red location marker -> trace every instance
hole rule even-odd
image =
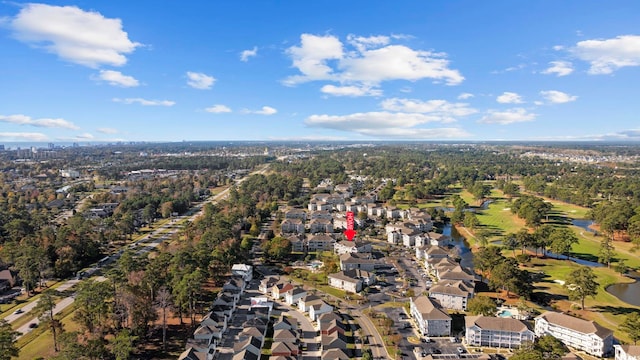
[[[355,235],[356,235],[356,231],[354,231],[354,213],[350,211],[346,212],[346,218],[347,228],[344,232],[345,235],[349,241],[352,241]]]

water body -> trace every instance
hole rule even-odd
[[[450,223],[447,223],[443,229],[443,234],[451,237],[451,243],[457,252],[460,256],[461,260],[460,264],[464,267],[469,269],[473,269],[473,256],[470,250],[469,245],[464,237],[458,233],[456,229],[452,227]]]
[[[620,283],[611,285],[606,288],[606,291],[611,294],[623,301],[629,304],[633,305],[640,306],[640,283],[636,277],[636,281],[632,283]]]
[[[582,228],[587,231],[592,233],[596,233],[597,232],[589,227],[594,224],[594,220],[582,219],[572,219],[571,223],[575,226]]]

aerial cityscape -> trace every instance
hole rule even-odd
[[[508,360],[584,359],[640,360],[640,126],[637,96],[640,77],[640,4],[630,1],[607,3],[592,1],[353,1],[97,2],[78,1],[38,3],[0,2],[0,187],[0,360],[129,360],[138,359],[219,360],[451,359]]]

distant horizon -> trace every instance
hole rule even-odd
[[[66,148],[71,147],[75,144],[79,147],[106,146],[122,146],[176,144],[204,144],[208,143],[225,145],[244,144],[248,144],[257,146],[264,144],[371,144],[375,145],[394,144],[428,144],[459,145],[472,144],[503,145],[519,144],[517,145],[570,145],[574,144],[593,145],[600,145],[604,146],[611,145],[617,145],[640,146],[640,140],[551,140],[543,141],[521,140],[409,140],[355,140],[353,141],[343,140],[231,140],[182,140],[178,141],[124,141],[116,142],[110,141],[74,142],[57,142],[53,141],[47,142],[4,142],[0,141],[0,145],[4,145],[5,150],[24,150],[33,148],[40,149],[48,149],[50,143],[57,147],[62,147]]]

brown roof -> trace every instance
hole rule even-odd
[[[473,292],[473,287],[466,285],[463,281],[441,280],[436,285],[429,289],[429,294],[437,293],[456,296],[460,296],[467,297]]]
[[[605,328],[593,321],[589,321],[570,316],[562,313],[548,311],[537,317],[544,319],[550,323],[559,326],[570,329],[583,334],[595,334],[602,338],[608,337],[613,334],[612,330]]]
[[[467,328],[471,327],[475,325],[485,330],[496,330],[514,332],[523,332],[529,330],[525,323],[519,320],[511,318],[496,317],[480,316],[465,316],[465,323]]]
[[[431,320],[451,320],[451,317],[446,313],[439,309],[435,303],[429,298],[425,296],[421,296],[414,299],[413,301],[416,307],[421,314],[424,319]]]
[[[640,345],[620,345],[620,347],[627,355],[636,356],[640,356]]]

